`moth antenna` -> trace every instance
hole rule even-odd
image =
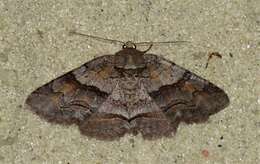
[[[152,47],[154,45],[170,44],[175,44],[188,43],[192,43],[188,41],[165,41],[163,42],[139,42],[134,44],[137,46],[148,46],[149,45],[148,49],[141,52],[145,53],[149,51]]]
[[[188,43],[192,43],[189,41],[164,41],[160,42],[139,42],[134,44],[141,46],[154,45],[169,44],[175,44]]]
[[[111,39],[99,37],[98,36],[90,35],[78,32],[74,30],[70,30],[69,33],[69,34],[83,36],[91,38],[99,41],[103,41],[107,42],[114,43],[122,45],[122,48],[132,47],[132,48],[136,49],[137,46],[149,46],[147,50],[141,51],[144,53],[148,52],[152,47],[153,45],[170,44],[175,44],[188,43],[192,43],[189,41],[170,41],[154,42],[139,42],[135,43],[131,41],[125,42],[118,40]]]
[[[88,37],[99,41],[107,42],[119,44],[124,45],[125,43],[125,42],[118,40],[111,39],[99,37],[97,36],[85,34],[78,32],[74,31],[76,30],[72,30],[68,33],[70,34],[82,36]]]
[[[168,44],[177,44],[188,43],[192,43],[189,41],[164,41],[162,42],[141,42],[135,43],[137,47],[138,46],[148,46],[149,44],[149,48],[147,50],[143,51],[144,53],[150,50],[152,47],[153,46],[155,45],[156,46]]]
[[[152,48],[153,44],[150,44],[148,48],[149,49],[147,49],[141,52],[146,53],[147,52]]]

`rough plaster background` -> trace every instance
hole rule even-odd
[[[105,164],[120,163],[174,163],[178,164],[187,163],[242,163],[256,164],[260,162],[260,93],[260,76],[259,72],[260,56],[260,2],[256,0],[162,0],[145,0],[141,1],[133,0],[111,1],[91,0],[28,0],[24,1],[16,0],[0,0],[0,7],[0,163],[7,164],[50,163],[73,164],[88,163]],[[150,52],[163,56],[209,80],[221,87],[228,93],[231,103],[228,108],[211,117],[207,124],[181,125],[175,137],[170,139],[163,138],[155,141],[145,141],[139,136],[125,136],[120,141],[110,142],[104,142],[82,136],[75,126],[66,127],[47,123],[24,108],[24,102],[26,98],[34,89],[96,57],[104,54],[113,53],[120,50],[120,46],[77,36],[70,36],[67,31],[74,29],[85,33],[118,40],[149,41],[188,40],[191,44],[154,46]],[[223,55],[222,59],[213,58],[210,63],[208,69],[204,69],[208,52],[217,51]],[[206,157],[205,152],[210,153]]]

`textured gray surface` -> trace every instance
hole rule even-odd
[[[260,159],[260,113],[259,109],[260,103],[259,52],[260,48],[260,2],[255,0],[219,1],[193,0],[178,1],[156,0],[132,1],[66,0],[40,0],[36,1],[32,0],[21,1],[15,0],[0,0],[0,147],[0,163],[8,164],[15,163],[71,163],[179,163],[259,163]],[[102,54],[113,53],[119,50],[120,46],[96,41],[91,39],[68,35],[69,29],[76,29],[94,35],[122,40],[145,41],[190,40],[193,44],[155,46],[150,52],[161,55],[211,81],[224,89],[229,95],[231,102],[230,106],[221,112],[211,117],[208,123],[193,125],[180,125],[176,137],[169,139],[161,139],[153,141],[145,141],[139,136],[125,136],[120,141],[110,142],[103,142],[88,138],[80,135],[78,129],[74,126],[67,127],[49,124],[24,108],[24,101],[30,92],[56,77]],[[213,58],[208,69],[204,69],[207,52],[217,51],[224,55],[222,59]],[[204,149],[210,154],[206,158],[202,152]],[[233,58],[228,54],[233,53]]]

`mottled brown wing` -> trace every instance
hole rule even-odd
[[[108,74],[114,72],[110,71],[104,72],[109,67],[110,67],[113,56],[104,56],[95,59],[68,73],[48,83],[32,92],[27,99],[26,103],[32,111],[50,122],[62,123],[64,124],[79,123],[83,121],[93,113],[95,113],[100,105],[104,102],[107,97],[109,93],[104,91],[109,91],[108,89],[100,86],[105,86],[104,83],[108,84],[107,79],[109,81]],[[100,88],[104,90],[102,92]]]
[[[105,55],[107,56],[103,56],[96,58],[82,66],[72,72],[78,82],[87,86],[94,86],[100,90],[107,93],[112,93],[113,90],[117,82],[117,80],[120,76],[114,67],[115,65],[114,60],[116,56],[112,55]]]
[[[149,74],[149,79],[146,83],[150,96],[154,99],[158,106],[163,110],[166,115],[171,121],[174,127],[181,121],[188,123],[201,122],[206,121],[209,117],[211,115],[225,108],[229,103],[229,99],[226,93],[221,89],[215,85],[208,81],[181,67],[167,60],[157,56],[149,54],[146,54],[145,57],[148,63],[147,68]]]

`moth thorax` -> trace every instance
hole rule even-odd
[[[144,57],[143,58],[144,53],[133,48],[127,48],[123,49],[117,53],[116,54],[117,58],[116,56],[115,61],[116,67],[124,69],[136,69],[145,68],[146,65]]]

